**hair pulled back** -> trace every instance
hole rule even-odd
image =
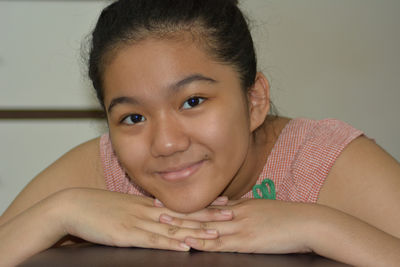
[[[104,109],[104,92],[102,84],[102,77],[108,61],[112,56],[113,52],[117,51],[120,46],[132,44],[150,37],[155,38],[168,38],[172,36],[182,34],[183,31],[187,31],[203,45],[211,57],[221,63],[231,65],[238,71],[242,86],[246,90],[253,85],[256,75],[256,59],[253,42],[247,22],[239,8],[237,0],[120,0],[114,2],[103,10],[92,33],[89,57],[89,76],[96,91],[97,97]]]

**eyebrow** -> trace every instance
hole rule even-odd
[[[200,74],[192,74],[177,82],[167,87],[169,92],[170,91],[178,91],[185,86],[191,83],[198,81],[203,81],[213,83],[217,83],[217,81],[209,77],[204,76]],[[121,104],[129,104],[133,105],[138,104],[138,101],[134,98],[133,97],[121,96],[122,97],[117,97],[111,100],[110,104],[107,109],[108,113],[112,113],[111,112],[116,105]]]

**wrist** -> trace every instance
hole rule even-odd
[[[61,212],[58,209],[58,204],[54,201],[56,196],[54,195],[42,200],[8,221],[0,227],[0,257],[5,264],[11,266],[16,265],[33,255],[50,247],[65,235],[60,223],[60,216]]]
[[[308,253],[313,252],[317,252],[319,245],[320,239],[324,237],[320,233],[324,232],[325,226],[324,220],[321,216],[323,212],[323,207],[316,204],[296,203],[300,208],[297,212],[302,215],[297,217],[296,221],[297,221],[294,234],[297,238],[299,244],[301,244],[301,250],[298,251],[300,252]]]
[[[78,205],[74,204],[79,200],[79,194],[80,188],[71,188],[69,189],[65,189],[56,193],[51,197],[53,197],[52,201],[52,205],[49,209],[48,217],[53,218],[55,222],[55,227],[57,227],[59,233],[63,235],[59,238],[61,238],[69,234],[74,235],[74,224],[73,220],[77,217],[73,214],[78,214],[74,211]]]
[[[71,205],[71,197],[70,199],[69,194],[70,189],[65,189],[58,192],[49,197],[46,204],[47,205],[46,210],[44,216],[47,220],[52,222],[52,226],[53,230],[52,232],[56,234],[54,237],[60,239],[68,234],[66,226],[66,222],[68,221],[70,207]]]
[[[335,209],[321,205],[315,205],[314,212],[315,216],[309,225],[307,246],[313,251],[318,254],[332,259],[352,265],[361,266],[375,266],[379,265],[388,266],[397,266],[392,263],[398,263],[400,259],[400,241],[396,238],[376,228],[357,218]]]

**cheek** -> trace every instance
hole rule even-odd
[[[138,167],[143,166],[146,161],[148,153],[148,148],[145,142],[138,138],[134,136],[125,135],[116,133],[115,134],[110,130],[112,144],[119,161],[124,169],[130,176],[134,177],[139,172]]]
[[[197,130],[203,135],[203,140],[207,140],[209,146],[213,152],[223,156],[218,160],[229,161],[238,165],[247,152],[250,138],[249,121],[243,106],[238,105],[236,106],[231,106],[228,108],[210,114],[205,122],[201,124],[202,128]]]
[[[230,147],[240,146],[240,143],[244,141],[248,138],[249,132],[245,126],[248,125],[243,121],[239,121],[234,118],[225,117],[223,118],[219,117],[215,117],[210,119],[202,130],[203,134],[209,141],[215,145],[212,146],[218,148],[222,148],[229,151]]]

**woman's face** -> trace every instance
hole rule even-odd
[[[205,207],[213,201],[227,188],[246,158],[251,135],[247,98],[241,88],[238,74],[231,66],[218,63],[214,61],[191,41],[163,40],[148,39],[136,44],[120,48],[106,67],[104,75],[105,101],[112,144],[121,164],[127,173],[135,182],[170,208],[182,212],[192,212]]]

